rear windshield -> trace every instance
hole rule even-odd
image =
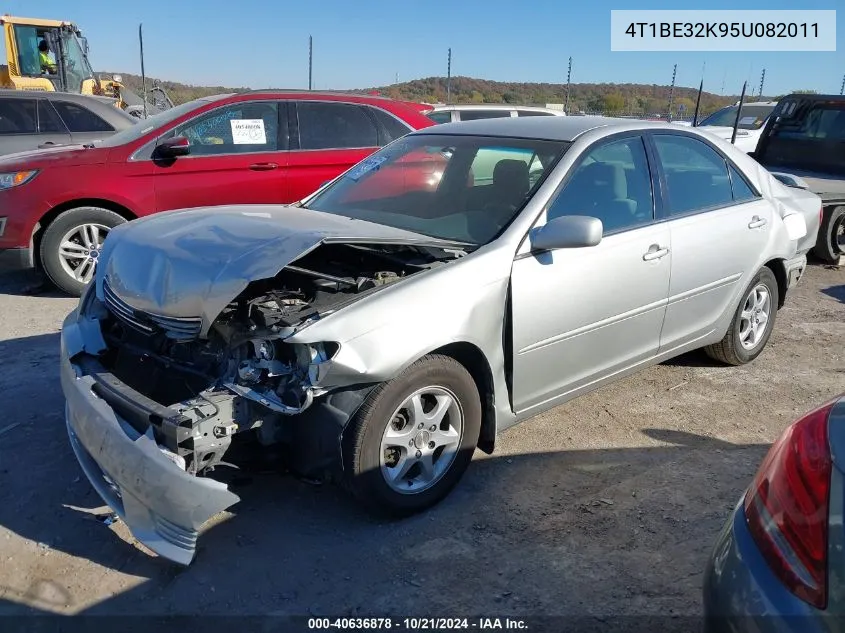
[[[774,137],[786,139],[815,140],[845,140],[845,102],[816,103],[811,106],[798,109],[793,116],[782,116],[777,126],[772,133]]]
[[[761,128],[775,107],[774,105],[743,105],[739,121],[738,128],[746,130],[757,130]],[[730,106],[720,110],[706,118],[698,125],[702,126],[708,126],[733,127],[735,122],[738,106]]]

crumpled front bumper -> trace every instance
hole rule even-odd
[[[150,403],[143,395],[117,380],[97,363],[95,357],[84,354],[85,330],[77,321],[76,313],[72,313],[64,323],[61,339],[61,384],[66,400],[66,421],[72,447],[83,470],[93,486],[103,499],[121,518],[139,541],[161,556],[186,566],[193,560],[199,528],[213,516],[240,500],[223,483],[190,475],[168,458],[153,438],[152,427],[143,434],[119,416],[108,402],[114,398],[141,410]]]

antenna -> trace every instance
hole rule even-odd
[[[702,77],[698,93],[692,124],[693,127],[697,127],[700,105],[703,88],[703,77]]]
[[[140,61],[141,65],[142,88],[143,108],[143,118],[147,119],[148,115],[147,106],[147,95],[145,71],[144,60],[143,34],[142,29],[142,22],[139,26]]]
[[[742,91],[733,127],[732,135],[731,140],[731,144],[735,144],[737,134],[738,126],[745,97],[747,85],[747,80],[743,85]]]
[[[674,93],[675,84],[676,78],[677,64],[674,64],[673,68],[672,81],[670,89],[668,108],[667,120],[671,122],[672,118],[672,112]]]
[[[308,91],[312,90],[312,80],[313,58],[313,39],[311,35],[309,35],[309,49],[308,72]]]
[[[450,103],[451,89],[451,48],[448,49],[447,66],[447,96],[446,103],[448,104]]]
[[[564,108],[564,113],[568,115],[568,106],[570,95],[571,76],[572,64],[572,58],[570,55],[568,62],[567,85],[566,90],[566,94]]]

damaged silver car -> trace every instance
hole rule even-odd
[[[193,559],[198,532],[208,519],[239,500],[218,478],[238,442],[279,448],[292,471],[344,483],[368,507],[399,516],[420,511],[443,499],[462,477],[476,448],[491,453],[498,431],[630,372],[698,347],[730,365],[750,362],[764,349],[788,290],[799,280],[818,227],[819,199],[805,191],[787,189],[741,151],[697,131],[669,125],[596,118],[551,117],[448,124],[413,133],[385,147],[303,201],[291,206],[232,206],[169,212],[113,228],[101,253],[95,280],[63,326],[61,372],[70,442],[89,480],[142,543],[163,556],[186,565]]]

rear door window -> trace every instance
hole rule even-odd
[[[103,119],[86,108],[78,104],[64,101],[55,101],[53,104],[64,123],[71,133],[100,132],[108,132],[115,131],[113,127]]]
[[[35,134],[37,130],[36,99],[12,98],[0,99],[0,135],[27,134]]]
[[[297,103],[300,148],[304,150],[337,149],[354,149],[375,147],[379,145],[378,133],[374,122],[368,115],[363,106],[332,102],[305,102]]]
[[[676,216],[731,204],[734,199],[727,164],[724,158],[707,144],[694,138],[669,134],[654,134],[654,140],[659,160],[664,171],[669,197],[669,215]]]
[[[51,104],[47,99],[40,99],[37,106],[38,114],[39,133],[67,133],[68,131],[65,127],[62,121]]]

